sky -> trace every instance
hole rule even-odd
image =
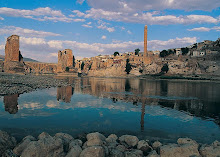
[[[72,49],[74,56],[78,59],[85,57],[91,57],[99,55],[112,54],[116,51],[122,53],[127,52],[131,52],[138,48],[143,51],[144,26],[148,25],[148,50],[161,50],[171,48],[176,48],[188,46],[194,43],[206,40],[217,40],[220,36],[220,0],[128,0],[62,0],[0,0],[0,55],[4,55],[4,51],[6,40],[10,35],[15,34],[20,36],[20,50],[23,56],[43,62],[57,62],[57,51],[65,49]]]

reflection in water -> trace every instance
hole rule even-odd
[[[141,127],[141,131],[144,131],[144,123],[145,109],[145,100],[142,100],[142,104],[141,113],[141,123],[140,121]]]
[[[57,100],[60,101],[60,100],[64,102],[69,103],[71,102],[71,98],[74,92],[74,88],[70,86],[67,86],[63,87],[57,87]]]
[[[17,94],[12,95],[4,96],[4,99],[5,111],[9,112],[11,114],[16,114],[18,111],[18,99],[19,95]]]
[[[73,130],[79,128],[90,131],[92,130],[99,131],[106,129],[113,131],[115,130],[131,130],[135,128],[138,133],[140,133],[157,136],[166,130],[172,136],[174,132],[178,136],[182,135],[187,136],[193,134],[194,136],[199,132],[207,135],[212,129],[214,133],[208,137],[215,138],[220,131],[218,129],[220,113],[220,99],[219,94],[220,84],[215,83],[174,81],[164,80],[127,79],[101,78],[66,78],[66,81],[73,86],[59,87],[56,89],[49,89],[50,93],[45,96],[46,90],[26,94],[21,94],[19,97],[19,113],[18,110],[18,95],[4,96],[5,111],[9,113],[36,116],[39,118],[42,115],[48,118],[45,123],[51,123],[51,125],[46,127],[56,126],[60,128],[69,127]],[[63,102],[59,104],[56,99]],[[201,128],[197,131],[195,126]],[[40,120],[39,126],[43,125]],[[39,96],[44,98],[39,100]],[[96,111],[98,111],[97,116],[96,118]],[[210,124],[208,120],[212,120]],[[56,114],[60,115],[53,117]],[[154,131],[150,132],[151,128]],[[68,118],[64,117],[70,115]],[[23,103],[21,99],[23,97]]]

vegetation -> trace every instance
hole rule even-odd
[[[139,69],[139,72],[142,73],[143,73],[143,69]]]
[[[161,72],[166,72],[166,74],[169,70],[168,64],[164,64],[162,68],[161,67]]]
[[[120,53],[116,51],[115,53],[114,51],[114,56],[120,55],[118,54]]]
[[[140,51],[139,47],[138,49],[135,49],[135,55],[138,55]]]
[[[130,62],[129,64],[129,59],[126,60],[126,65],[125,70],[128,75],[132,69]]]
[[[183,55],[184,55],[188,54],[189,50],[187,47],[185,48],[181,48],[182,54]]]
[[[84,68],[84,64],[85,65],[83,61],[81,65],[81,70],[85,69]]]
[[[69,67],[66,67],[65,71],[68,72],[69,72]]]
[[[170,49],[168,51],[166,50],[161,51],[160,53],[160,57],[165,57],[171,54],[174,54],[176,52]]]
[[[75,57],[73,55],[73,67],[75,67]]]

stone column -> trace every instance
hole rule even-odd
[[[147,25],[145,25],[144,32],[144,57],[147,57]]]

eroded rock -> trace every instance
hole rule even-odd
[[[120,142],[124,142],[130,146],[134,147],[135,146],[138,144],[139,140],[136,136],[128,135],[124,135],[119,138]]]
[[[0,130],[0,154],[3,154],[6,150],[11,149],[12,149],[16,146],[16,142],[17,143],[15,138],[11,136],[6,132]]]
[[[105,157],[105,151],[103,147],[99,146],[93,146],[86,148],[81,152],[80,157]]]

